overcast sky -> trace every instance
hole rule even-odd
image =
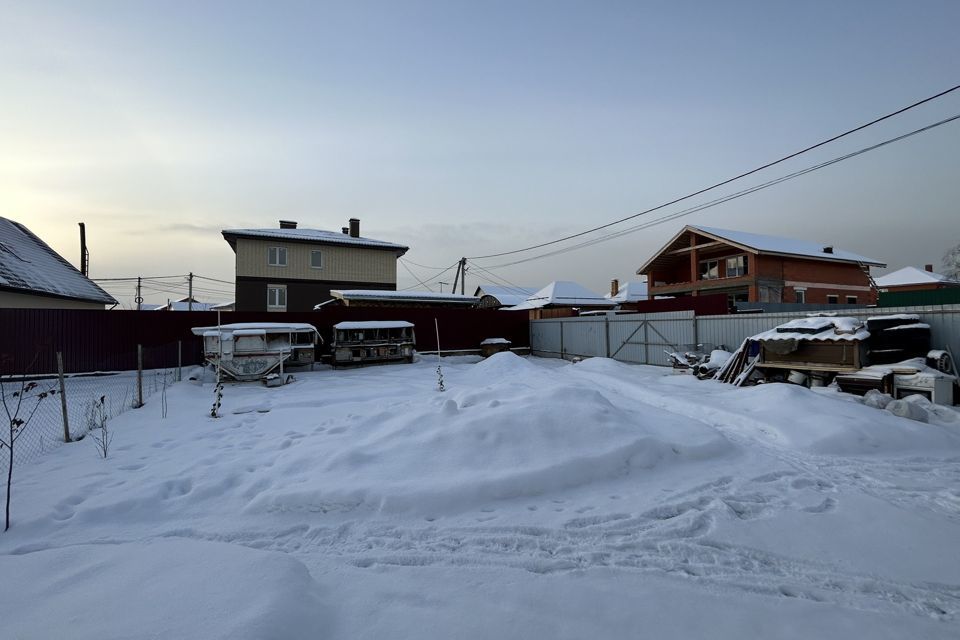
[[[408,244],[410,261],[444,267],[460,258],[522,248],[629,215],[749,169],[960,83],[960,3],[955,0],[692,2],[222,2],[0,2],[0,215],[26,224],[73,263],[79,258],[77,222],[86,222],[93,278],[194,273],[232,281],[234,255],[219,233],[223,228],[272,227],[283,217],[308,227],[338,229],[357,216],[365,236]],[[888,147],[746,197],[585,249],[507,267],[492,268],[511,259],[478,260],[505,281],[533,287],[568,278],[602,293],[614,277],[625,280],[686,222],[816,240],[886,261],[891,269],[934,262],[960,240],[960,121]],[[695,205],[960,113],[959,92],[691,202]],[[467,279],[469,289],[483,283],[476,268]],[[399,287],[416,283],[401,266]],[[424,280],[438,272],[410,266]],[[169,294],[155,290],[147,300],[164,301]],[[208,298],[224,298],[212,282]]]

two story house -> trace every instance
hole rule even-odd
[[[365,289],[396,290],[397,276],[397,259],[409,250],[406,246],[360,236],[360,220],[351,219],[341,232],[299,228],[296,221],[281,220],[278,229],[226,229],[221,233],[236,254],[236,311],[312,311],[315,305],[330,299],[331,289]]]
[[[830,246],[807,241],[708,227],[688,225],[637,270],[637,274],[647,275],[649,296],[691,296],[722,293],[727,295],[730,303],[747,302],[770,302],[828,304],[876,304],[877,295],[869,273],[870,267],[886,267],[880,261]]]

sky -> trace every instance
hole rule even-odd
[[[549,241],[662,204],[960,84],[960,1],[572,2],[239,2],[0,2],[0,215],[24,223],[74,264],[78,263],[78,221],[86,223],[93,278],[196,274],[231,282],[235,257],[219,231],[228,228],[275,227],[279,219],[297,220],[302,227],[338,230],[356,216],[364,236],[407,244],[406,266],[398,267],[399,288],[453,281],[453,272],[430,268]],[[468,273],[467,289],[493,281],[536,287],[561,278],[604,292],[613,277],[624,281],[686,223],[814,240],[882,260],[892,268],[933,263],[960,240],[960,121],[760,192],[590,247],[503,267],[540,251],[479,260]],[[700,204],[960,113],[960,91],[684,204]],[[182,291],[180,279],[144,297],[160,303]],[[206,280],[207,299],[227,300],[231,285]],[[131,286],[111,284],[108,290],[129,305]],[[676,205],[634,220],[634,224],[684,209]]]

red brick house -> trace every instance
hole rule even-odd
[[[868,268],[887,266],[880,261],[812,242],[709,227],[688,225],[637,270],[637,274],[647,275],[649,296],[690,296],[725,293],[730,302],[772,302],[826,304],[876,304],[877,293],[871,282]]]

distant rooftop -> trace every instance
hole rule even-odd
[[[952,279],[945,275],[920,269],[912,266],[908,266],[901,269],[876,278],[875,280],[878,287],[884,287],[901,286],[925,284],[943,284],[960,285],[960,281]]]
[[[611,300],[603,297],[574,282],[568,281],[554,281],[527,298],[524,302],[506,309],[512,311],[535,309],[550,306],[577,307],[583,306],[612,307],[617,304]]]

